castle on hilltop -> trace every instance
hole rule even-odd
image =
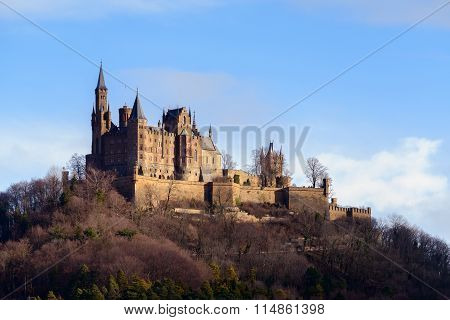
[[[101,169],[114,171],[120,176],[132,176],[136,171],[142,176],[169,180],[200,181],[209,182],[215,177],[222,175],[222,158],[213,141],[211,127],[208,136],[202,136],[197,129],[195,117],[185,107],[164,111],[161,118],[156,126],[148,126],[146,117],[142,108],[138,92],[132,108],[125,105],[119,109],[119,126],[112,123],[110,107],[108,101],[108,90],[105,83],[102,67],[101,66],[95,93],[95,104],[93,108],[91,121],[92,129],[92,144],[91,153],[87,158],[88,166],[93,165]]]
[[[256,175],[240,170],[222,169],[222,157],[213,140],[211,125],[207,136],[201,135],[197,127],[195,116],[191,111],[184,107],[164,111],[156,126],[149,126],[137,92],[132,109],[125,105],[119,109],[119,125],[113,124],[103,70],[101,65],[95,92],[95,101],[91,116],[92,137],[91,154],[86,156],[86,167],[115,172],[117,189],[126,197],[141,206],[150,199],[155,200],[167,199],[168,193],[174,200],[194,200],[229,206],[244,202],[280,204],[292,209],[311,208],[331,220],[343,217],[370,217],[370,209],[342,208],[338,206],[335,199],[329,204],[330,188],[330,181],[325,178],[322,188],[299,188],[290,186],[290,181],[283,176],[284,157],[281,150],[276,152],[271,142],[266,152],[262,148],[259,156],[260,174]]]

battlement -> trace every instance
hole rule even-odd
[[[369,219],[371,218],[371,208],[365,208],[345,207],[341,207],[335,204],[330,204],[328,210],[329,211],[328,216],[329,220],[333,221],[334,220],[346,218],[350,218]]]

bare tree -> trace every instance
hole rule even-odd
[[[324,178],[328,177],[327,168],[322,164],[320,162],[317,158],[313,157],[307,159],[306,171],[305,173],[307,177],[311,183],[313,187],[319,186],[321,182]]]
[[[252,151],[251,160],[252,161],[250,165],[248,167],[250,172],[255,175],[260,176],[262,171],[262,160],[261,155],[265,153],[264,152],[263,147],[262,147]]]
[[[81,180],[85,178],[86,176],[86,162],[85,157],[86,156],[75,153],[75,155],[74,153],[69,161],[68,166],[72,174],[77,180]]]
[[[233,161],[232,156],[224,151],[222,151],[222,168],[225,169],[229,169],[231,170],[236,169],[237,165],[236,162]]]
[[[108,172],[91,168],[90,167],[86,173],[86,187],[88,192],[90,196],[95,195],[98,200],[103,200],[106,195],[113,189],[113,183],[116,177],[113,172]]]
[[[262,147],[252,151],[252,161],[249,167],[249,170],[251,173],[260,177],[260,183],[261,187],[271,186],[284,187],[289,186],[292,179],[291,174],[287,169],[286,161],[284,155],[281,151],[279,152],[273,152],[270,158],[266,158],[269,150]]]

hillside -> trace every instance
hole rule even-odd
[[[137,208],[116,192],[112,185],[114,177],[107,173],[95,171],[82,180],[73,179],[65,190],[57,174],[50,174],[45,178],[14,184],[0,196],[0,296],[10,299],[297,299],[441,299],[450,295],[450,250],[447,244],[410,225],[401,218],[393,218],[389,222],[345,221],[328,222],[320,215],[307,209],[297,212],[290,212],[284,208],[271,205],[240,204],[240,208],[247,216],[197,202],[177,203],[170,201],[151,202],[143,208]],[[202,209],[203,214],[185,214],[174,208]]]

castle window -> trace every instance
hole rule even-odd
[[[197,161],[197,150],[194,150],[194,159],[196,163]]]
[[[184,121],[183,119],[184,126],[186,123],[186,116],[184,116]]]
[[[212,160],[212,164],[215,164],[215,158],[213,156]]]

